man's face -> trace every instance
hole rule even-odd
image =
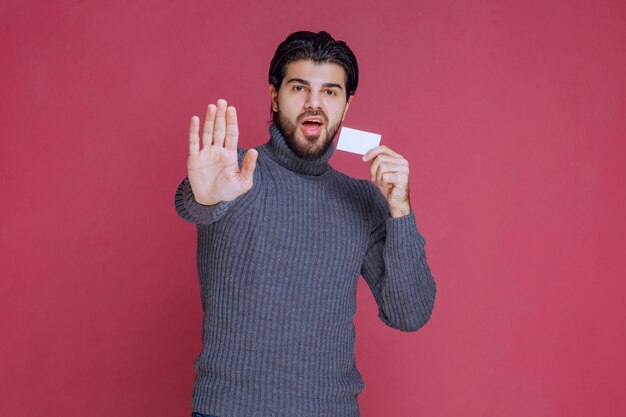
[[[332,63],[317,64],[309,60],[299,60],[288,64],[279,92],[270,84],[270,93],[272,100],[272,110],[278,114],[276,122],[279,128],[285,137],[290,148],[303,159],[312,160],[324,153],[332,143],[334,137],[347,112],[352,96],[346,101],[345,71],[340,65]]]

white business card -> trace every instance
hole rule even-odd
[[[342,126],[336,149],[355,153],[363,155],[368,151],[380,145],[381,135],[364,131],[343,127]]]

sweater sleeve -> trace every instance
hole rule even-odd
[[[186,176],[179,186],[175,194],[175,205],[178,215],[186,221],[196,224],[210,224],[215,222],[221,218],[231,206],[232,201],[223,201],[213,205],[203,205],[197,202],[194,198],[188,178]]]
[[[406,216],[395,218],[390,216],[386,201],[378,189],[376,213],[372,222],[373,228],[370,235],[368,246],[361,273],[371,290],[379,308],[379,317],[386,325],[405,332],[416,331],[428,321],[433,310],[436,291],[436,285],[427,262],[425,251],[425,240],[417,229],[415,215],[412,209]]]
[[[213,205],[203,205],[197,202],[194,198],[192,190],[187,176],[185,177],[177,189],[175,195],[175,208],[180,217],[189,222],[197,224],[209,225],[221,219],[224,215],[239,199],[228,201],[223,201]],[[246,150],[238,147],[238,160],[239,166],[241,166]]]

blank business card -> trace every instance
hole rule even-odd
[[[363,155],[372,148],[379,146],[382,135],[344,127],[342,127],[336,149],[355,153]]]

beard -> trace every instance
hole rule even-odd
[[[285,115],[280,112],[280,108],[278,108],[276,122],[277,127],[285,138],[288,146],[297,156],[305,160],[314,160],[324,154],[332,144],[334,138],[341,124],[341,121],[332,126],[328,126],[328,118],[322,111],[311,111],[303,113],[298,117],[295,124],[290,121]],[[319,142],[321,134],[310,136],[304,135],[304,142],[300,142],[295,137],[300,124],[303,119],[310,116],[321,116],[325,119],[322,129],[322,133],[326,133],[324,142],[320,144]]]

